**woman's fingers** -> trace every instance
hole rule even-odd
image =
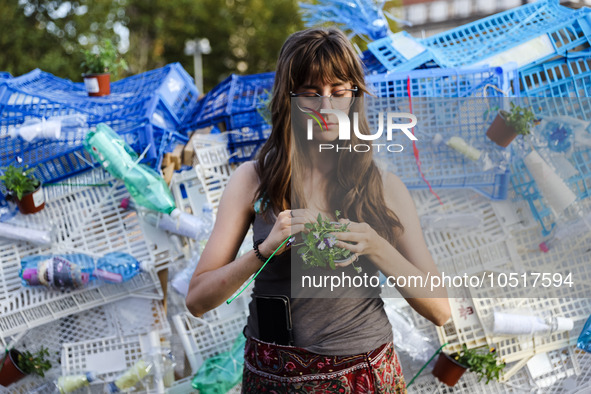
[[[346,242],[338,241],[335,244],[335,246],[340,248],[349,250],[354,253],[360,254],[364,254],[363,252],[364,248],[364,244],[360,243],[352,244]]]

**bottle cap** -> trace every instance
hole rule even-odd
[[[123,209],[128,209],[128,208],[130,204],[130,199],[128,198],[123,198],[120,203],[120,207]]]
[[[547,253],[549,251],[548,244],[547,246],[546,242],[543,242],[539,244],[539,247],[542,252]]]
[[[92,371],[93,372],[87,372],[86,374],[86,378],[89,383],[91,383],[96,380],[96,372]]]
[[[175,208],[170,214],[170,217],[174,219],[177,219],[182,213],[180,209],[179,208]]]
[[[441,134],[440,133],[436,133],[432,140],[432,142],[434,145],[438,145],[443,142],[443,138]]]
[[[574,328],[574,323],[572,319],[563,317],[556,317],[556,321],[557,325],[556,332],[570,331]]]
[[[154,265],[152,262],[148,261],[141,261],[139,262],[140,270],[143,272],[147,272],[153,270],[154,266]]]
[[[37,273],[37,269],[32,268],[28,268],[23,271],[22,276],[22,277],[29,285],[34,286],[42,284],[39,281]]]

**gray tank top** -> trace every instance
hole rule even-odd
[[[268,263],[255,280],[253,290],[254,295],[286,295],[290,300],[295,345],[314,353],[328,355],[350,355],[368,352],[393,339],[392,328],[383,307],[383,301],[379,296],[380,288],[364,289],[352,296],[360,298],[351,298],[351,289],[347,290],[347,297],[327,298],[291,298],[291,254],[287,251]],[[253,225],[253,240],[266,239],[275,221],[267,223],[261,214],[256,214]],[[252,299],[249,305],[250,312],[245,333],[249,337],[259,338],[256,305]],[[363,266],[363,271],[369,275],[377,272],[375,266],[366,259],[361,258],[358,265]],[[294,260],[294,265],[302,262]],[[350,266],[343,269],[354,270]]]

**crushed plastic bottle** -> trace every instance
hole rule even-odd
[[[556,316],[549,313],[544,317],[528,315],[528,311],[510,313],[501,311],[495,311],[493,317],[493,323],[492,332],[496,335],[507,335],[514,336],[518,335],[547,336],[557,332],[569,331],[573,329],[574,324],[572,319]]]
[[[142,164],[137,164],[138,156],[129,145],[108,126],[102,123],[97,125],[96,130],[88,132],[84,143],[85,149],[114,177],[123,181],[130,194],[138,204],[151,210],[169,214],[176,208],[173,196],[161,175],[152,169]]]
[[[87,386],[91,383],[96,380],[96,376],[94,372],[88,372],[84,374],[61,376],[51,381],[44,384],[29,392],[31,394],[68,394]]]
[[[207,212],[200,217],[195,216],[176,208],[169,214],[146,210],[136,206],[131,200],[126,198],[121,201],[120,206],[125,209],[133,209],[137,211],[141,211],[145,220],[150,224],[163,230],[176,234],[188,237],[197,240],[201,239],[205,232],[207,236],[211,231],[211,224],[213,221],[213,212],[211,206],[207,204]]]
[[[51,288],[64,290],[80,288],[94,281],[101,281],[109,283],[121,283],[130,280],[140,272],[149,270],[149,264],[139,262],[131,255],[121,252],[112,252],[96,260],[90,256],[84,254],[42,255],[26,256],[21,261],[20,277],[24,286],[37,286],[41,285]]]
[[[137,361],[134,365],[121,375],[113,382],[108,385],[108,393],[116,393],[124,391],[129,389],[133,387],[149,375],[155,365],[152,362],[141,359],[142,360]]]
[[[191,258],[187,266],[173,277],[171,284],[174,289],[186,297],[190,281],[199,261],[200,257],[199,251],[196,251]],[[198,241],[206,240],[209,236],[213,227],[213,211],[210,204],[205,204],[202,208],[202,214],[200,218],[202,225],[201,231],[196,239]]]
[[[21,125],[10,130],[10,135],[14,138],[18,136],[28,142],[40,139],[63,140],[78,140],[82,138],[88,129],[87,116],[80,114],[72,114],[74,115],[57,116],[46,119],[42,118],[29,119]]]

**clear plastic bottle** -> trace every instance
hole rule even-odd
[[[516,336],[520,335],[527,336],[547,336],[558,332],[571,331],[574,325],[573,320],[563,317],[558,317],[548,312],[545,317],[528,315],[528,311],[518,312],[509,312],[495,311],[493,316],[492,331],[494,335],[505,335]]]
[[[58,378],[44,384],[29,392],[31,394],[66,394],[71,393],[83,387],[87,386],[97,379],[94,372],[87,372],[86,374],[82,374],[65,376],[61,376]]]
[[[195,252],[189,261],[188,265],[174,276],[171,282],[173,288],[186,297],[190,281],[199,261],[200,257],[199,251],[195,251]],[[209,236],[213,227],[214,222],[213,217],[213,210],[210,204],[205,204],[202,208],[202,214],[200,218],[202,223],[201,230],[196,239],[198,241],[205,241]]]
[[[79,114],[59,116],[47,118],[36,118],[27,120],[21,126],[10,129],[10,135],[14,138],[18,136],[28,142],[31,142],[38,139],[67,140],[78,140],[82,138],[88,129],[87,119],[85,115]]]
[[[169,214],[176,208],[173,196],[161,175],[147,166],[137,163],[138,157],[128,144],[108,126],[102,123],[97,125],[96,130],[89,132],[85,139],[85,149],[115,178],[123,180],[130,194],[138,204],[151,210]]]
[[[154,364],[150,361],[140,359],[130,368],[122,374],[114,381],[108,384],[107,392],[112,393],[118,393],[130,389],[143,380],[154,370]]]
[[[130,200],[126,198],[121,201],[120,206],[125,209],[133,209],[137,211],[141,211],[146,222],[154,226],[166,231],[191,238],[195,240],[200,240],[204,235],[208,235],[211,231],[211,227],[213,222],[213,211],[210,204],[206,204],[203,208],[201,217],[197,217],[188,213],[182,211],[176,207],[170,214],[166,214],[159,212],[151,211],[139,208]]]
[[[90,256],[83,254],[45,255],[26,256],[21,261],[20,277],[24,286],[34,286],[43,285],[50,288],[65,289],[81,288],[91,282],[98,280],[110,283],[121,283],[129,280],[140,272],[150,269],[149,264],[139,262],[131,255],[121,252],[111,252],[96,260]]]

